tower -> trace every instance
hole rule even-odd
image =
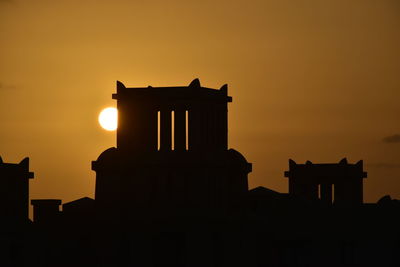
[[[227,85],[222,86],[219,90],[202,87],[198,79],[194,79],[189,86],[169,87],[126,88],[121,82],[117,82],[117,93],[112,96],[117,100],[118,116],[117,147],[104,151],[97,160],[92,162],[92,168],[96,173],[96,188],[95,195],[97,207],[105,212],[109,211],[115,213],[113,216],[129,217],[134,216],[168,216],[172,214],[200,214],[223,213],[234,209],[248,190],[247,177],[252,165],[238,152],[228,148],[227,103],[233,100],[227,93]]]
[[[189,150],[194,151],[227,150],[227,103],[233,100],[227,94],[227,85],[222,86],[220,90],[209,89],[201,86],[199,80],[195,79],[188,87],[166,87],[126,88],[121,82],[117,82],[117,92],[112,98],[117,100],[118,116],[117,147],[126,151],[139,151],[143,152],[176,150],[181,151]],[[159,121],[159,144],[157,136],[158,119]]]
[[[12,222],[26,222],[28,219],[29,197],[29,179],[34,177],[34,173],[29,171],[29,158],[25,158],[18,164],[4,163],[0,156],[0,212],[3,218],[8,218]]]
[[[350,205],[357,205],[363,203],[363,178],[367,178],[367,173],[363,171],[363,161],[361,160],[354,164],[349,164],[345,158],[338,163],[324,164],[314,164],[308,160],[305,164],[298,164],[292,160],[289,160],[289,171],[286,171],[284,175],[289,178],[289,193],[293,195],[313,200],[318,199],[327,204]]]

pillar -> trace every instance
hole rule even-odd
[[[186,112],[184,108],[176,108],[174,112],[175,116],[174,125],[175,129],[174,130],[174,140],[175,150],[179,151],[183,151],[186,150]]]
[[[171,123],[171,110],[168,108],[162,108],[160,112],[160,150],[164,151],[168,151],[171,150],[172,132]]]
[[[195,108],[190,108],[188,112],[189,130],[189,134],[188,132],[189,138],[189,150],[200,150],[201,148],[201,144],[200,140],[201,136],[201,130],[200,111]]]
[[[143,114],[143,118],[141,119],[140,120],[142,128],[137,130],[144,132],[141,136],[142,140],[132,140],[132,142],[137,142],[139,141],[139,147],[141,144],[143,151],[156,151],[157,149],[157,115],[157,110],[154,108],[146,108]],[[138,123],[137,120],[136,123]]]

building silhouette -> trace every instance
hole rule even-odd
[[[7,164],[0,161],[0,179],[3,201],[3,223],[10,218],[23,222],[17,225],[4,224],[0,237],[0,266],[216,266],[400,266],[400,203],[386,195],[376,203],[363,203],[363,179],[367,176],[362,161],[352,164],[343,159],[338,163],[312,163],[298,164],[289,159],[289,170],[283,174],[288,178],[289,193],[282,193],[263,187],[248,189],[248,176],[253,167],[241,153],[228,147],[227,104],[232,101],[226,84],[219,89],[203,88],[197,78],[189,86],[129,88],[117,81],[117,93],[112,95],[117,102],[119,121],[117,132],[117,145],[102,152],[91,165],[96,174],[95,199],[85,197],[66,203],[58,199],[38,199],[30,201],[34,211],[32,223],[28,218],[28,179],[33,177],[27,159],[18,164]]]
[[[289,160],[289,171],[285,171],[285,177],[288,177],[289,190],[289,194],[310,199],[318,199],[327,204],[332,204],[333,202],[338,205],[358,205],[363,203],[363,178],[367,178],[367,173],[363,171],[363,161],[360,161],[355,164],[348,164],[346,157],[337,164],[314,164],[308,160],[305,164],[296,164],[293,160]]]
[[[29,171],[29,158],[24,158],[19,164],[3,163],[1,156],[0,159],[0,211],[4,221],[8,221],[11,223],[24,223],[28,219],[29,197],[29,179],[34,178],[34,173]]]
[[[101,154],[97,160],[92,162],[92,168],[96,173],[96,186],[95,195],[97,207],[104,212],[110,212],[126,221],[125,215],[137,218],[140,213],[147,218],[153,216],[170,216],[178,214],[218,214],[230,212],[237,206],[248,191],[247,175],[251,170],[251,165],[239,152],[227,148],[227,103],[233,100],[227,94],[227,85],[218,90],[201,87],[199,80],[195,79],[188,87],[165,87],[127,88],[121,83],[117,81],[117,93],[112,96],[117,102],[119,121],[117,132],[117,147],[108,149]],[[135,209],[134,213],[126,212]]]

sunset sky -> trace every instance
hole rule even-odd
[[[98,125],[97,117],[102,108],[117,104],[111,98],[117,79],[129,87],[187,85],[195,78],[199,78],[204,87],[219,88],[227,82],[234,103],[229,104],[229,147],[237,149],[253,164],[253,171],[249,177],[250,188],[261,185],[282,192],[287,192],[287,181],[283,176],[290,158],[301,164],[310,159],[313,163],[338,162],[345,156],[351,164],[363,158],[368,176],[364,181],[365,188],[364,201],[375,202],[385,194],[400,199],[400,0],[320,0],[230,1],[204,0],[200,1],[78,0],[59,1],[49,0],[0,0],[0,155],[5,162],[18,162],[29,155],[35,178],[30,183],[31,198],[59,198],[66,202],[85,196],[94,197],[95,174],[91,169],[91,163],[103,150],[115,145],[115,132],[107,132]]]

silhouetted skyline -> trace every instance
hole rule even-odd
[[[379,1],[281,1],[161,1],[42,1],[15,0],[0,2],[0,152],[5,162],[17,162],[29,155],[36,178],[30,182],[32,198],[59,198],[71,200],[87,196],[94,197],[94,174],[90,169],[90,163],[103,149],[115,145],[114,133],[104,131],[97,125],[97,116],[101,109],[116,104],[109,96],[117,79],[134,86],[162,86],[168,84],[187,84],[195,77],[199,77],[204,85],[219,89],[221,81],[229,83],[232,98],[240,100],[230,108],[229,139],[228,146],[245,152],[248,160],[255,165],[249,177],[250,189],[261,185],[282,192],[287,191],[283,172],[287,167],[287,158],[303,163],[307,160],[319,162],[336,162],[346,156],[351,163],[363,159],[370,178],[365,181],[365,200],[375,202],[385,193],[400,199],[400,144],[395,137],[399,135],[400,63],[400,9],[398,1],[387,0]]]
[[[289,169],[283,173],[287,179],[288,193],[275,191],[262,186],[249,190],[248,174],[252,172],[252,165],[239,151],[228,147],[228,103],[232,102],[227,83],[216,89],[202,86],[199,79],[194,79],[189,85],[162,87],[127,87],[118,80],[116,84],[116,92],[111,95],[117,102],[119,125],[116,133],[117,145],[104,150],[92,163],[92,170],[96,172],[95,198],[85,197],[66,202],[61,199],[33,199],[29,202],[33,207],[33,222],[28,217],[29,193],[29,179],[35,177],[29,166],[29,158],[25,158],[18,164],[6,163],[0,158],[1,203],[0,208],[1,266],[151,266],[155,267],[228,266],[271,267],[284,266],[396,266],[400,263],[399,246],[400,201],[385,194],[377,203],[365,203],[363,199],[364,178],[368,178],[362,160],[352,164],[345,158],[336,163],[315,163],[308,161],[303,165],[289,158]]]

